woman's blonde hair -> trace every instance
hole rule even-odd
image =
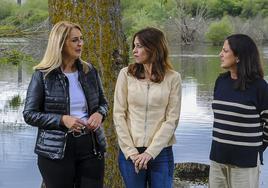
[[[45,72],[45,75],[49,74],[51,71],[61,66],[62,62],[62,50],[65,43],[67,37],[73,28],[78,28],[81,32],[81,27],[77,24],[67,21],[60,21],[54,25],[50,33],[47,46],[46,51],[41,61],[38,65],[34,66],[34,70],[41,70]],[[87,62],[85,62],[81,60],[83,64]]]

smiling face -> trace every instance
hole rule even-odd
[[[149,55],[145,48],[140,42],[138,38],[139,37],[135,37],[134,42],[133,55],[136,63],[143,64],[147,64],[149,60]]]
[[[221,68],[223,68],[227,70],[234,71],[236,71],[237,67],[237,63],[238,63],[237,61],[238,59],[234,54],[229,45],[228,40],[225,40],[223,47],[219,55],[220,56],[221,64]]]
[[[63,58],[73,59],[74,60],[80,57],[81,56],[83,43],[82,35],[81,31],[77,28],[72,28],[70,32],[66,39],[66,40],[64,44],[62,54],[63,54]]]

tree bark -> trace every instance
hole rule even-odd
[[[122,182],[118,168],[117,158],[118,152],[118,148],[114,126],[113,127],[112,115],[113,97],[115,84],[118,73],[120,69],[128,64],[128,49],[124,35],[122,31],[120,8],[120,0],[48,0],[49,14],[52,25],[61,20],[68,20],[77,23],[82,27],[84,38],[84,44],[82,58],[83,59],[92,63],[99,71],[102,78],[105,94],[109,102],[110,108],[109,115],[104,125],[108,142],[108,147],[106,156],[105,175],[105,187],[114,188],[122,187]]]
[[[20,5],[21,5],[22,1],[21,3],[21,0],[17,0],[17,4]]]

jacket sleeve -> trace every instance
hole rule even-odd
[[[97,71],[96,70],[97,78],[97,82],[99,90],[99,106],[97,110],[97,112],[99,112],[103,117],[103,121],[104,121],[108,114],[108,103],[106,98],[104,94],[102,83],[99,75]]]
[[[39,71],[35,71],[33,75],[27,90],[26,99],[23,114],[24,119],[27,124],[34,126],[36,126],[43,129],[53,129],[62,130],[67,129],[62,125],[60,125],[61,117],[63,115],[51,113],[45,113],[44,110],[44,87],[43,76],[41,72]]]
[[[130,158],[128,157],[134,154],[138,154],[138,150],[135,147],[132,139],[130,133],[129,128],[127,125],[127,118],[128,104],[127,100],[128,92],[127,75],[126,68],[125,68],[121,70],[117,79],[117,81],[115,89],[114,99],[113,116],[114,123],[116,130],[117,135],[118,137],[118,141],[120,148],[124,154],[126,159]]]
[[[169,97],[169,101],[166,110],[166,115],[165,119],[166,119],[162,124],[160,128],[156,133],[154,136],[152,141],[148,148],[144,151],[149,154],[154,158],[160,153],[163,148],[167,146],[167,145],[174,135],[174,133],[177,127],[179,121],[181,105],[181,79],[180,74],[176,74],[178,75],[172,80],[171,89]]]

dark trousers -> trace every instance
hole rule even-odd
[[[59,160],[52,160],[38,155],[38,166],[42,176],[47,188],[103,188],[104,170],[104,158],[100,158],[92,153],[92,144],[90,141],[90,135],[84,135],[80,137],[76,138],[71,135],[68,135],[68,139],[66,145],[65,155],[63,159]]]
[[[149,161],[147,170],[140,170],[138,174],[135,171],[135,167],[133,163],[130,159],[126,160],[121,150],[120,149],[119,155],[119,159],[118,157],[120,171],[124,181],[126,188],[147,188],[148,186],[151,188],[172,188],[173,184],[174,161],[172,148],[171,146],[163,149],[157,157],[153,160]]]

